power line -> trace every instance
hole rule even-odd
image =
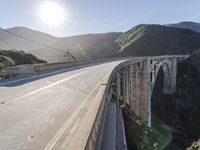
[[[40,42],[33,40],[28,38],[15,33],[9,31],[1,28],[0,29],[1,30],[5,32],[15,36],[22,39],[26,40],[30,42],[35,43],[42,46],[47,48],[56,50],[64,53],[70,56],[75,60],[76,60],[74,56],[69,53],[69,51],[67,52],[63,50],[56,48],[50,46]]]
[[[13,48],[13,45],[9,42],[0,36],[0,39],[9,46]]]
[[[52,57],[63,58],[66,56],[64,55],[65,56],[61,55],[59,56],[53,55],[47,55],[39,54],[34,52],[33,54],[38,56],[47,57]],[[11,49],[14,49],[13,45],[11,44],[6,40],[0,36],[0,38],[3,42],[12,47]],[[28,51],[25,52],[30,53]],[[36,48],[35,50],[37,50]]]
[[[58,56],[60,55],[55,56],[57,55],[46,55],[40,54],[33,52],[34,55],[45,57],[52,57],[63,58],[66,57],[62,55]]]

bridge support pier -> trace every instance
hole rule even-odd
[[[164,84],[163,91],[164,93],[169,94],[173,94],[176,90],[176,83],[177,65],[177,61],[181,59],[183,57],[178,58],[174,56],[169,56],[161,57],[157,56],[159,57],[149,57],[142,59],[137,58],[133,60],[130,61],[122,67],[117,71],[115,79],[116,87],[116,101],[119,108],[122,103],[125,107],[129,107],[130,112],[134,113],[140,118],[149,126],[151,126],[151,98],[153,90],[157,75],[161,68],[162,68],[164,75],[163,86]],[[182,56],[185,58],[187,58],[187,56]]]
[[[116,84],[117,88],[117,103],[118,109],[120,107],[120,103],[121,93],[121,82],[120,77],[121,79],[120,73],[117,73],[117,86]]]

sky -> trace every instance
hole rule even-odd
[[[189,21],[200,22],[200,0],[0,0],[0,28],[11,28],[17,26],[22,26],[30,28],[36,30],[48,33],[59,37],[68,36],[91,33],[112,32],[123,32],[128,30],[138,24],[144,23],[147,24],[163,24],[174,23],[184,21]],[[38,14],[39,8],[44,1],[56,1],[62,8],[65,12],[67,18],[60,25],[54,26],[49,25],[44,23],[41,19],[40,15]]]

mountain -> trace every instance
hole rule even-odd
[[[58,38],[60,37],[55,37],[46,33],[41,32],[22,27],[17,27],[5,30],[12,33],[17,34],[17,36],[4,31],[0,30],[0,49],[15,49],[22,50],[26,52],[34,55],[40,59],[45,60],[49,62],[60,62],[68,60],[66,54],[69,50],[72,55],[78,60],[95,59],[100,59],[112,57],[135,56],[159,55],[182,54],[187,54],[191,53],[195,50],[200,48],[200,33],[191,30],[168,26],[158,25],[148,25],[142,24],[136,26],[124,33],[119,32],[115,32],[94,34],[89,34],[66,37]]]
[[[110,33],[92,34],[80,35],[76,36],[59,38],[42,32],[32,30],[27,28],[21,27],[16,27],[5,30],[7,31],[21,36],[27,38],[23,39],[19,37],[1,30],[0,31],[0,49],[16,49],[25,51],[34,55],[41,59],[47,60],[49,62],[58,62],[65,61],[69,57],[64,57],[65,53],[69,49],[72,54],[78,59],[98,59],[103,58],[110,57],[114,55],[116,49],[118,49],[117,44],[116,46],[115,39],[123,33]],[[27,41],[26,39],[31,39]]]
[[[192,22],[179,22],[181,23],[172,24],[168,24],[168,26],[173,27],[181,28],[186,29],[190,29],[197,32],[200,32],[200,23]]]
[[[10,50],[0,50],[0,70],[4,69],[4,68],[16,65],[27,64],[43,63],[47,62],[46,61],[38,59],[38,58],[31,54],[25,53],[24,51]]]
[[[175,54],[186,54],[190,53],[195,50],[200,48],[200,33],[195,32],[189,29],[183,29],[165,26],[159,25],[148,25],[142,24],[137,26],[126,32],[116,39],[116,41],[118,44],[120,48],[117,52],[118,57],[119,56],[145,56],[150,55],[148,56],[157,55],[163,55],[168,54],[166,55]]]
[[[66,51],[69,49],[71,54],[76,57],[76,59],[80,60],[81,59],[98,59],[111,57],[115,54],[117,49],[119,48],[115,42],[115,39],[121,35],[123,33],[114,33],[110,32],[110,33],[90,34],[67,37],[62,38],[53,44],[52,43],[52,47],[55,47]],[[59,60],[66,61],[66,59],[68,59],[63,57],[63,52],[57,51],[55,54],[53,50],[44,48],[46,49],[41,49],[35,50],[30,53],[34,54],[35,53],[39,53],[44,56],[47,54],[52,55],[60,56],[60,58],[58,57],[52,57],[47,60],[53,61],[57,61]]]
[[[5,31],[1,30],[0,31],[0,48],[3,49],[14,49],[23,50],[26,52],[37,49],[38,49],[45,47],[37,43],[42,43],[49,46],[56,42],[56,41],[60,39],[49,34],[33,30],[23,27],[13,27],[15,28],[6,29]],[[27,39],[20,38],[19,36],[26,38]],[[10,32],[14,34],[7,33]],[[17,35],[12,35],[15,34]],[[25,40],[28,39],[30,40]]]

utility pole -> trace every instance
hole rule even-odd
[[[68,48],[68,57],[70,63],[70,51],[69,53],[70,50]]]
[[[69,53],[70,50],[68,48],[67,53],[66,51],[64,57],[68,57],[68,62],[72,61],[70,59],[70,51]]]

